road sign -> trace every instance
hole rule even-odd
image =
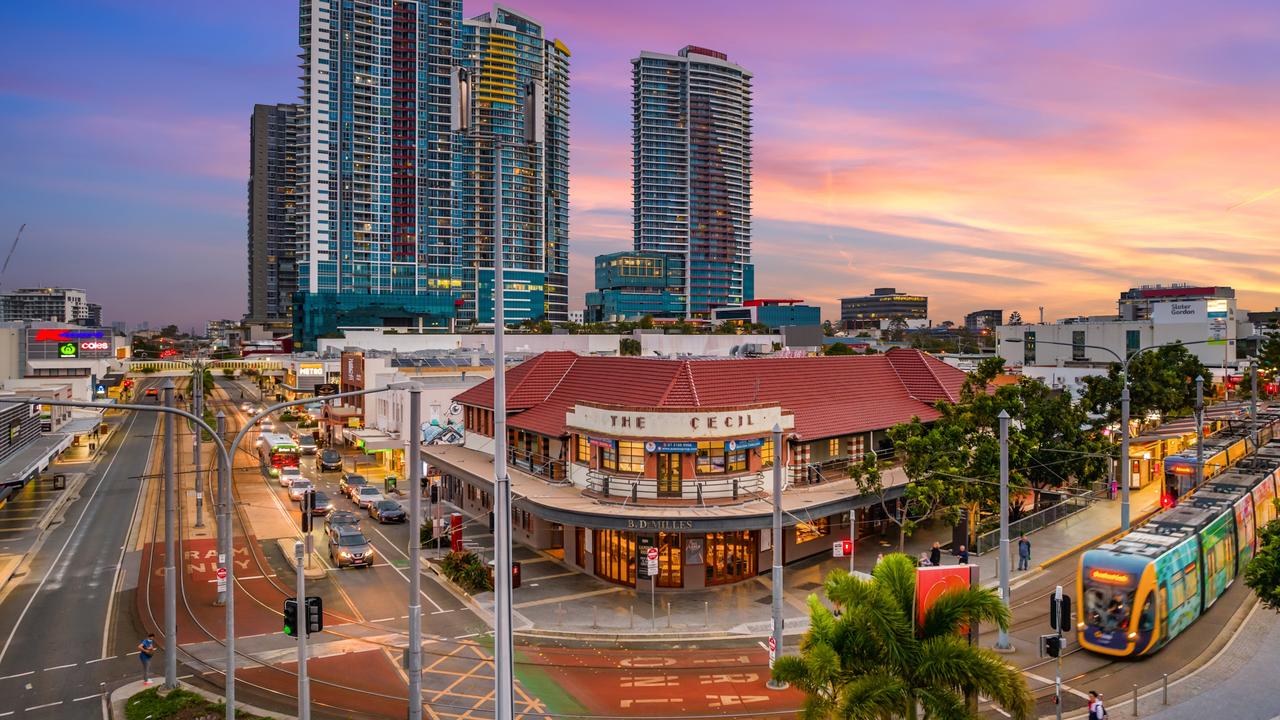
[[[832,556],[837,558],[844,557],[844,541],[835,541],[832,546]]]
[[[659,556],[659,552],[658,548],[654,547],[650,547],[647,552],[647,561],[653,562],[657,560]]]
[[[657,558],[652,559],[648,559],[646,563],[646,574],[650,577],[655,577],[659,572]]]
[[[224,567],[219,567],[216,571],[216,575],[217,579],[221,581],[225,581],[227,577],[227,569]]]
[[[770,636],[768,639],[767,643],[769,654],[769,666],[772,670],[775,661],[777,652],[776,641],[774,637]]]

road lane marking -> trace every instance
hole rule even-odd
[[[79,529],[81,524],[88,515],[87,508],[92,507],[97,494],[104,484],[125,443],[122,441],[116,448],[108,465],[98,477],[93,491],[81,507],[81,511],[76,521],[71,527],[66,539],[44,576],[12,626],[4,645],[0,649],[0,663],[2,663],[13,640],[26,615],[43,589],[48,580],[61,562],[63,556],[73,539],[80,539]],[[131,420],[131,426],[136,420],[136,414]]]
[[[11,675],[0,677],[0,680],[4,680],[18,678],[23,677],[34,674],[34,671],[27,671],[25,672]]]
[[[108,647],[115,600],[122,577],[124,560],[127,553],[129,530],[126,530],[124,541],[121,546],[111,587],[104,622],[101,652],[102,659],[107,657]],[[143,484],[139,483],[134,507],[130,519],[131,526],[142,517],[139,513],[143,496]],[[148,446],[148,452],[144,467],[149,470],[156,444],[154,440]],[[122,447],[128,439],[127,430],[118,447]],[[133,413],[135,419],[138,413]]]
[[[1035,674],[1023,669],[1023,674],[1032,679],[1050,686],[1055,685],[1055,681]],[[1061,688],[1070,693],[1084,699],[1089,699],[1089,696],[1085,693],[1062,682]]]
[[[393,616],[389,617],[370,620],[369,622],[379,623],[382,622],[387,622],[400,619]]]
[[[45,672],[73,667],[79,664],[77,663],[70,663],[67,664],[45,668],[44,669]]]
[[[64,701],[58,701],[49,703],[25,708],[25,712],[29,712],[37,710],[46,708],[55,707],[62,704]]]
[[[371,527],[378,535],[407,560],[409,556],[387,537],[376,527]],[[435,602],[425,590],[420,590],[420,595],[428,601],[438,611],[443,610],[442,606]],[[389,564],[387,565],[400,574],[407,584],[410,578],[399,568]],[[416,571],[420,573],[422,570],[420,566]]]
[[[84,665],[91,664],[111,659],[115,659],[114,655],[113,657],[102,657],[85,661]]]
[[[88,700],[95,699],[101,696],[101,694],[96,694],[73,699],[72,702],[78,702]]]
[[[0,717],[6,717],[15,714],[16,711],[9,711],[1,713],[0,712]]]
[[[449,613],[454,612],[455,609],[448,609],[436,611],[431,613],[431,615],[435,615]],[[410,616],[406,616],[402,619],[406,619]]]

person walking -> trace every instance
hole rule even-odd
[[[146,638],[141,641],[137,647],[143,671],[143,678],[144,686],[149,686],[151,683],[149,677],[149,666],[154,654],[163,649],[155,642],[155,633],[149,633]]]
[[[955,553],[958,559],[958,564],[965,565],[969,564],[969,553],[967,550],[965,545],[960,545]]]
[[[1107,716],[1101,697],[1097,691],[1089,691],[1088,714],[1088,720],[1104,720]]]
[[[929,553],[929,557],[930,565],[935,566],[941,566],[941,547],[939,542],[934,542]]]
[[[1024,571],[1028,570],[1031,557],[1031,544],[1025,535],[1020,535],[1018,541],[1018,571]]]

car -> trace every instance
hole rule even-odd
[[[314,486],[309,479],[299,477],[293,480],[290,485],[288,490],[290,498],[295,501],[301,501],[302,498],[306,491],[313,490]]]
[[[308,435],[301,435],[296,438],[296,443],[298,446],[301,454],[313,455],[317,453],[318,448],[314,439]]]
[[[240,408],[242,412],[248,413],[252,413],[253,409],[253,406],[250,402],[246,401],[241,403]]]
[[[334,512],[336,506],[332,498],[325,491],[316,490],[314,494],[315,500],[315,505],[311,512],[312,515],[327,515]]]
[[[144,393],[144,398],[154,398],[159,403],[159,397],[157,388],[147,388]]]
[[[332,563],[339,568],[358,565],[367,566],[373,565],[374,549],[362,533],[356,528],[348,526],[337,526],[332,529],[329,535],[328,542],[329,556]]]
[[[354,500],[354,494],[355,490],[368,484],[367,480],[364,476],[353,473],[347,473],[340,479],[339,486],[340,492]]]
[[[292,482],[303,477],[300,468],[291,466],[288,466],[280,468],[278,478],[280,486],[286,488],[290,487]]]
[[[260,431],[268,433],[273,432],[275,428],[273,423],[270,419],[264,418],[259,421]]]
[[[341,455],[337,450],[330,448],[325,448],[318,456],[317,464],[319,471],[340,471],[343,467],[343,459]]]
[[[407,521],[407,515],[402,507],[397,501],[384,499],[370,504],[368,510],[370,517],[376,519],[381,523],[402,523]]]
[[[358,506],[362,508],[367,508],[374,504],[385,499],[380,488],[366,485],[355,489],[352,493],[351,497],[353,502]]]
[[[336,528],[344,526],[358,528],[360,523],[360,518],[355,512],[344,510],[334,510],[328,513],[324,522],[324,526],[326,533],[330,533]]]

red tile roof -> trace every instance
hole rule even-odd
[[[939,416],[932,406],[938,400],[957,400],[965,373],[917,350],[896,349],[882,355],[783,358],[680,360],[582,356],[569,352],[546,352],[511,369],[507,374],[509,425],[551,436],[565,435],[565,414],[579,401],[639,407],[719,407],[776,402],[796,417],[795,434],[801,438],[814,439],[887,428],[916,416],[929,421]],[[462,392],[456,399],[468,405],[492,408],[492,380]]]

